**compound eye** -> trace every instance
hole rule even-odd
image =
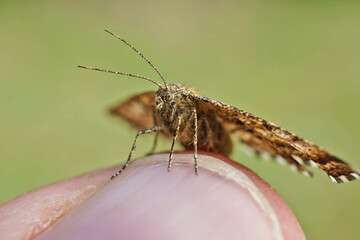
[[[171,93],[167,93],[166,97],[164,98],[168,101],[169,101],[173,99],[174,97],[175,96]]]

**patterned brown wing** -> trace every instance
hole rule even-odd
[[[255,152],[255,154],[267,160],[271,158],[275,159],[279,164],[290,164],[290,168],[295,171],[296,170],[302,173],[306,176],[312,177],[314,175],[302,165],[305,163],[308,164],[312,163],[310,161],[302,160],[303,159],[307,159],[307,157],[287,143],[271,144],[267,139],[262,136],[252,132],[242,129],[237,129],[234,133],[236,134],[240,141],[250,147],[249,151]],[[317,167],[316,163],[313,167]]]
[[[120,117],[126,120],[133,126],[141,130],[149,128],[154,126],[153,105],[155,95],[154,92],[149,92],[140,94],[134,96],[126,101],[110,109],[110,113]]]
[[[256,151],[260,153],[266,153],[274,157],[279,156],[278,159],[283,159],[294,166],[305,174],[310,173],[302,165],[306,163],[313,166],[317,166],[324,170],[333,182],[346,182],[360,178],[360,172],[338,158],[331,155],[322,149],[307,141],[298,137],[284,129],[242,110],[240,110],[232,106],[197,95],[188,96],[196,103],[196,107],[204,110],[208,109],[216,113],[216,117],[222,120],[225,127],[228,132],[237,134],[239,139]]]

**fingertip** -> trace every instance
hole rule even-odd
[[[292,210],[282,197],[272,188],[272,186],[261,178],[254,172],[241,164],[221,155],[215,154],[215,156],[225,162],[238,169],[248,176],[267,199],[271,205],[280,223],[281,228],[285,239],[306,239],[304,232],[301,227],[301,226]]]
[[[51,226],[70,211],[75,208],[83,202],[106,183],[109,179],[110,174],[114,172],[115,168],[97,170],[94,172],[84,174],[48,185],[25,193],[0,205],[0,227],[1,239],[32,239],[40,234]]]
[[[173,167],[170,172],[166,171],[168,154],[157,154],[136,161],[119,176],[107,184],[86,201],[68,214],[52,227],[41,235],[38,239],[77,239],[81,238],[94,239],[100,238],[115,239],[120,236],[125,239],[135,238],[174,239],[202,238],[211,239],[237,239],[241,236],[256,239],[306,239],[295,217],[286,204],[274,190],[254,173],[246,168],[222,157],[216,156],[199,155],[199,177],[194,174],[193,158],[192,154],[175,154]]]

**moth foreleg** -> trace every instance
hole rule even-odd
[[[197,113],[196,108],[192,108],[194,123],[194,134],[193,138],[194,154],[194,160],[195,170],[196,176],[198,173],[198,168],[197,155],[197,151],[198,135],[197,118]]]
[[[150,151],[147,155],[151,155],[154,154],[155,150],[156,150],[157,144],[159,133],[159,131],[156,131],[155,135],[155,139],[154,140],[153,145]],[[154,113],[153,119],[154,121],[154,125],[156,126],[158,124]]]
[[[168,167],[168,171],[170,171],[172,163],[173,157],[174,148],[175,142],[178,136],[181,124],[181,117],[179,117],[178,120],[176,129],[174,135],[171,147],[169,158]]]
[[[120,170],[114,174],[111,178],[112,179],[119,175],[129,164],[132,158],[132,156],[136,147],[137,142],[140,135],[147,134],[155,132],[157,132],[163,128],[165,127],[163,126],[154,126],[154,127],[147,129],[139,131],[136,136],[131,150],[127,160],[126,162]]]
[[[155,136],[154,140],[153,145],[150,151],[147,155],[153,155],[156,149],[158,139],[159,133],[159,132],[158,130],[155,134]]]

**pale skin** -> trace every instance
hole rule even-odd
[[[118,166],[89,173],[53,184],[27,193],[0,205],[0,231],[5,239],[32,239],[37,236],[41,239],[119,239],[185,239],[193,238],[210,239],[248,239],[261,237],[256,239],[305,239],[303,231],[289,207],[271,187],[250,170],[226,158],[217,155],[210,157],[199,153],[198,157],[200,176],[196,176],[193,171],[193,153],[175,153],[171,172],[167,172],[168,154],[158,154],[134,161],[128,169],[113,181],[109,181],[108,177]],[[237,174],[245,174],[245,185],[233,178]],[[260,203],[253,199],[265,199]],[[276,222],[281,227],[276,231]],[[250,185],[256,188],[243,188]]]

